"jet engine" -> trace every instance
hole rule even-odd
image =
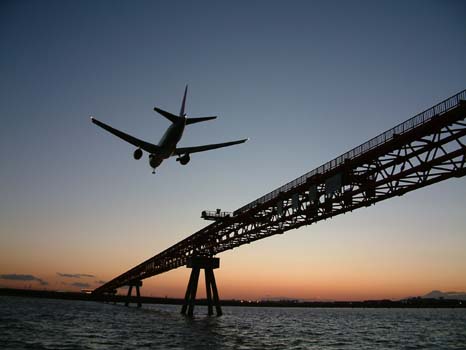
[[[190,160],[190,155],[188,154],[184,154],[186,155],[180,156],[179,158],[175,159],[180,162],[180,164],[184,165],[188,164]]]
[[[141,158],[143,154],[142,150],[138,148],[138,149],[135,150],[133,155],[134,159],[139,160]]]

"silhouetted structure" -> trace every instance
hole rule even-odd
[[[219,253],[248,243],[322,220],[388,199],[452,177],[460,177],[466,175],[466,147],[461,139],[466,135],[466,89],[448,99],[421,113],[342,155],[238,209],[230,216],[219,218],[209,225],[162,252],[124,273],[95,290],[93,294],[102,294],[128,284],[135,280],[141,280],[187,264],[191,257],[212,257]],[[191,292],[190,302],[194,302],[195,294]]]
[[[466,303],[464,300],[415,297],[396,301],[388,300],[347,301],[314,301],[280,300],[276,301],[266,300],[223,300],[221,303],[227,306],[256,307],[309,307],[328,308],[335,307],[340,308],[344,307],[351,308],[359,307],[366,308],[424,308],[466,308]],[[43,290],[20,289],[0,288],[0,296],[11,296],[40,298],[91,301],[116,302],[126,303],[129,298],[125,295],[115,295],[91,294],[80,292],[63,292]],[[141,303],[151,304],[160,304],[183,305],[185,301],[182,299],[140,296]],[[207,304],[206,300],[198,300],[199,304]],[[129,301],[138,303],[133,296]]]
[[[129,285],[127,296],[127,298],[125,302],[125,306],[128,306],[130,302],[131,298],[131,295],[133,287],[135,287],[136,291],[137,299],[137,306],[140,307],[141,307],[140,294],[140,288],[142,285],[142,281],[138,280],[134,281],[131,281]],[[113,294],[117,294],[115,293],[113,292]]]
[[[229,212],[222,212],[221,209],[216,209],[216,211],[207,211],[205,210],[201,212],[201,218],[208,220],[214,221],[224,219],[233,215],[233,213]]]
[[[183,315],[187,312],[189,316],[193,316],[194,307],[199,277],[201,268],[205,270],[206,296],[208,311],[208,316],[213,315],[213,306],[215,306],[217,315],[218,316],[222,315],[217,288],[214,275],[213,270],[219,268],[219,258],[199,257],[192,257],[188,259],[187,266],[188,268],[192,268],[190,278],[186,292],[183,306],[181,312]]]

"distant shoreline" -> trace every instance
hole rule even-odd
[[[222,306],[268,307],[276,307],[333,308],[466,308],[466,302],[461,300],[424,298],[417,297],[397,301],[387,300],[345,301],[306,301],[290,300],[268,301],[221,300]],[[80,292],[64,292],[40,290],[0,288],[0,296],[9,296],[56,299],[123,303],[129,300],[130,304],[138,301],[136,297],[127,297],[123,295],[107,296],[87,294]],[[183,299],[173,298],[164,298],[141,296],[139,301],[143,304],[160,304],[183,305]],[[206,305],[206,299],[200,299],[195,302],[199,305]]]

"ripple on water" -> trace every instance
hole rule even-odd
[[[466,309],[326,309],[225,307],[223,317],[208,317],[203,314],[207,311],[202,307],[195,309],[198,313],[194,319],[181,317],[178,306],[162,305],[144,305],[142,309],[117,305],[88,302],[10,297],[0,297],[0,343],[4,349],[215,349],[427,349],[466,349]]]

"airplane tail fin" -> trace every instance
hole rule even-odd
[[[188,85],[186,85],[184,94],[181,107],[180,112],[180,117],[183,117],[185,114],[185,106],[187,93],[188,87]]]
[[[186,121],[186,125],[188,125],[205,121],[212,120],[217,118],[217,116],[211,116],[207,117],[191,118],[187,118]]]
[[[169,120],[173,123],[175,123],[180,120],[180,118],[186,117],[185,111],[186,99],[187,95],[188,85],[186,85],[182,101],[182,103],[179,116],[177,116],[161,109],[157,107],[154,107],[154,110]],[[210,116],[208,117],[190,118],[186,118],[186,125],[192,124],[196,123],[210,120],[218,118],[215,116]]]

